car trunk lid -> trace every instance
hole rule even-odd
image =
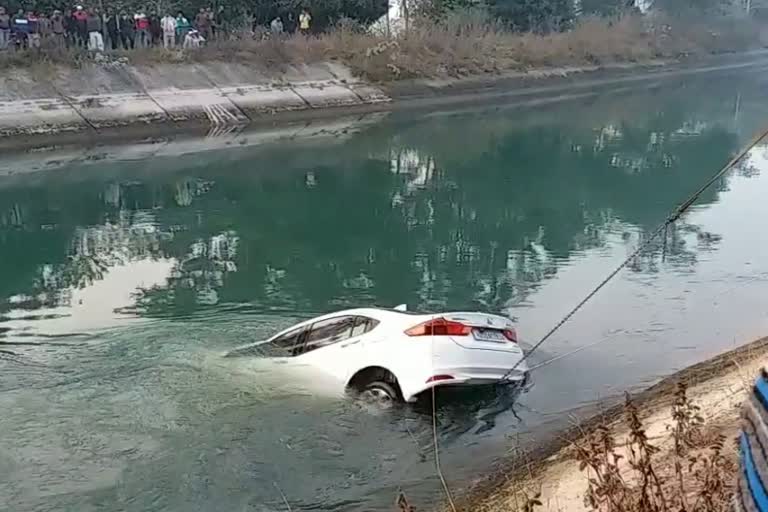
[[[452,341],[465,348],[470,349],[504,351],[519,351],[517,343],[508,339],[505,331],[514,331],[514,326],[510,319],[501,316],[474,312],[455,312],[442,315],[447,321],[458,322],[472,328],[471,333],[466,336],[451,336]]]

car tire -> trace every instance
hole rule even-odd
[[[378,403],[382,405],[393,406],[401,401],[398,391],[396,389],[391,383],[383,381],[373,381],[362,387],[361,394],[365,399]]]

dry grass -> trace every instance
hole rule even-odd
[[[570,31],[545,35],[512,33],[499,25],[477,18],[455,18],[439,25],[422,24],[415,27],[406,35],[392,39],[343,26],[317,37],[293,36],[279,39],[255,38],[249,34],[235,35],[224,41],[216,41],[203,48],[189,51],[177,50],[167,51],[160,48],[110,53],[109,60],[123,59],[132,63],[228,61],[243,62],[262,68],[279,70],[282,66],[333,60],[345,63],[358,75],[374,81],[429,77],[455,77],[563,66],[578,66],[625,62],[642,62],[654,59],[737,51],[763,46],[761,31],[746,20],[734,21],[700,22],[688,20],[684,23],[661,17],[622,16],[617,18],[586,18]],[[55,64],[78,65],[93,59],[83,50],[57,50],[49,48],[39,51],[7,52],[0,55],[0,68],[27,67],[42,62]]]
[[[644,441],[653,453],[646,458],[661,483],[661,489],[667,508],[646,509],[624,508],[630,512],[641,510],[684,510],[688,512],[722,510],[731,491],[738,461],[737,445],[732,442],[739,434],[741,403],[749,394],[755,374],[762,368],[768,355],[768,338],[763,338],[677,372],[632,398],[634,418],[629,418],[629,408],[624,404],[610,407],[580,422],[573,416],[574,425],[565,432],[532,447],[524,461],[515,455],[504,470],[495,472],[466,496],[460,498],[461,510],[496,512],[526,511],[524,497],[532,496],[545,504],[534,509],[566,512],[589,510],[582,501],[590,479],[596,479],[593,468],[578,469],[585,453],[578,454],[579,449],[586,449],[592,460],[613,462],[613,454],[619,455],[618,474],[604,466],[602,482],[616,480],[614,503],[622,499],[637,501],[644,480],[653,489],[654,478],[647,471],[645,480],[630,464],[633,446],[637,447],[642,438],[637,432],[639,426],[645,433]],[[598,502],[600,512],[610,511],[609,504]],[[642,468],[644,464],[636,459],[635,467]]]
[[[704,428],[704,420],[699,414],[699,408],[688,400],[685,384],[678,385],[672,412],[671,434],[674,445],[671,456],[659,457],[660,449],[650,442],[636,407],[628,395],[625,404],[625,418],[630,433],[622,450],[617,449],[617,441],[607,425],[600,426],[583,442],[574,444],[581,471],[587,472],[589,479],[584,498],[586,508],[598,512],[728,512],[733,489],[733,482],[737,467],[734,450],[726,449],[726,438]]]

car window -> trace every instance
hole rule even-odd
[[[344,316],[323,320],[312,325],[307,335],[304,350],[306,352],[342,341],[351,337],[356,317],[350,316]]]
[[[302,344],[302,336],[306,329],[302,327],[290,331],[276,338],[269,343],[270,347],[271,356],[276,357],[286,357],[296,355],[300,352],[300,348]]]
[[[379,322],[374,319],[362,316],[357,316],[356,319],[355,324],[352,330],[351,337],[356,337],[366,333],[370,331],[377,326]]]

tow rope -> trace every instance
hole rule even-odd
[[[743,158],[761,141],[768,135],[768,128],[760,132],[723,167],[682,203],[657,227],[655,231],[634,250],[624,261],[611,272],[606,277],[557,323],[509,370],[499,379],[499,383],[506,381],[512,375],[522,362],[526,361],[536,350],[548,340],[606,285],[622,270],[630,263],[684,213],[699,199],[701,195],[720,179],[727,174],[730,169]]]

